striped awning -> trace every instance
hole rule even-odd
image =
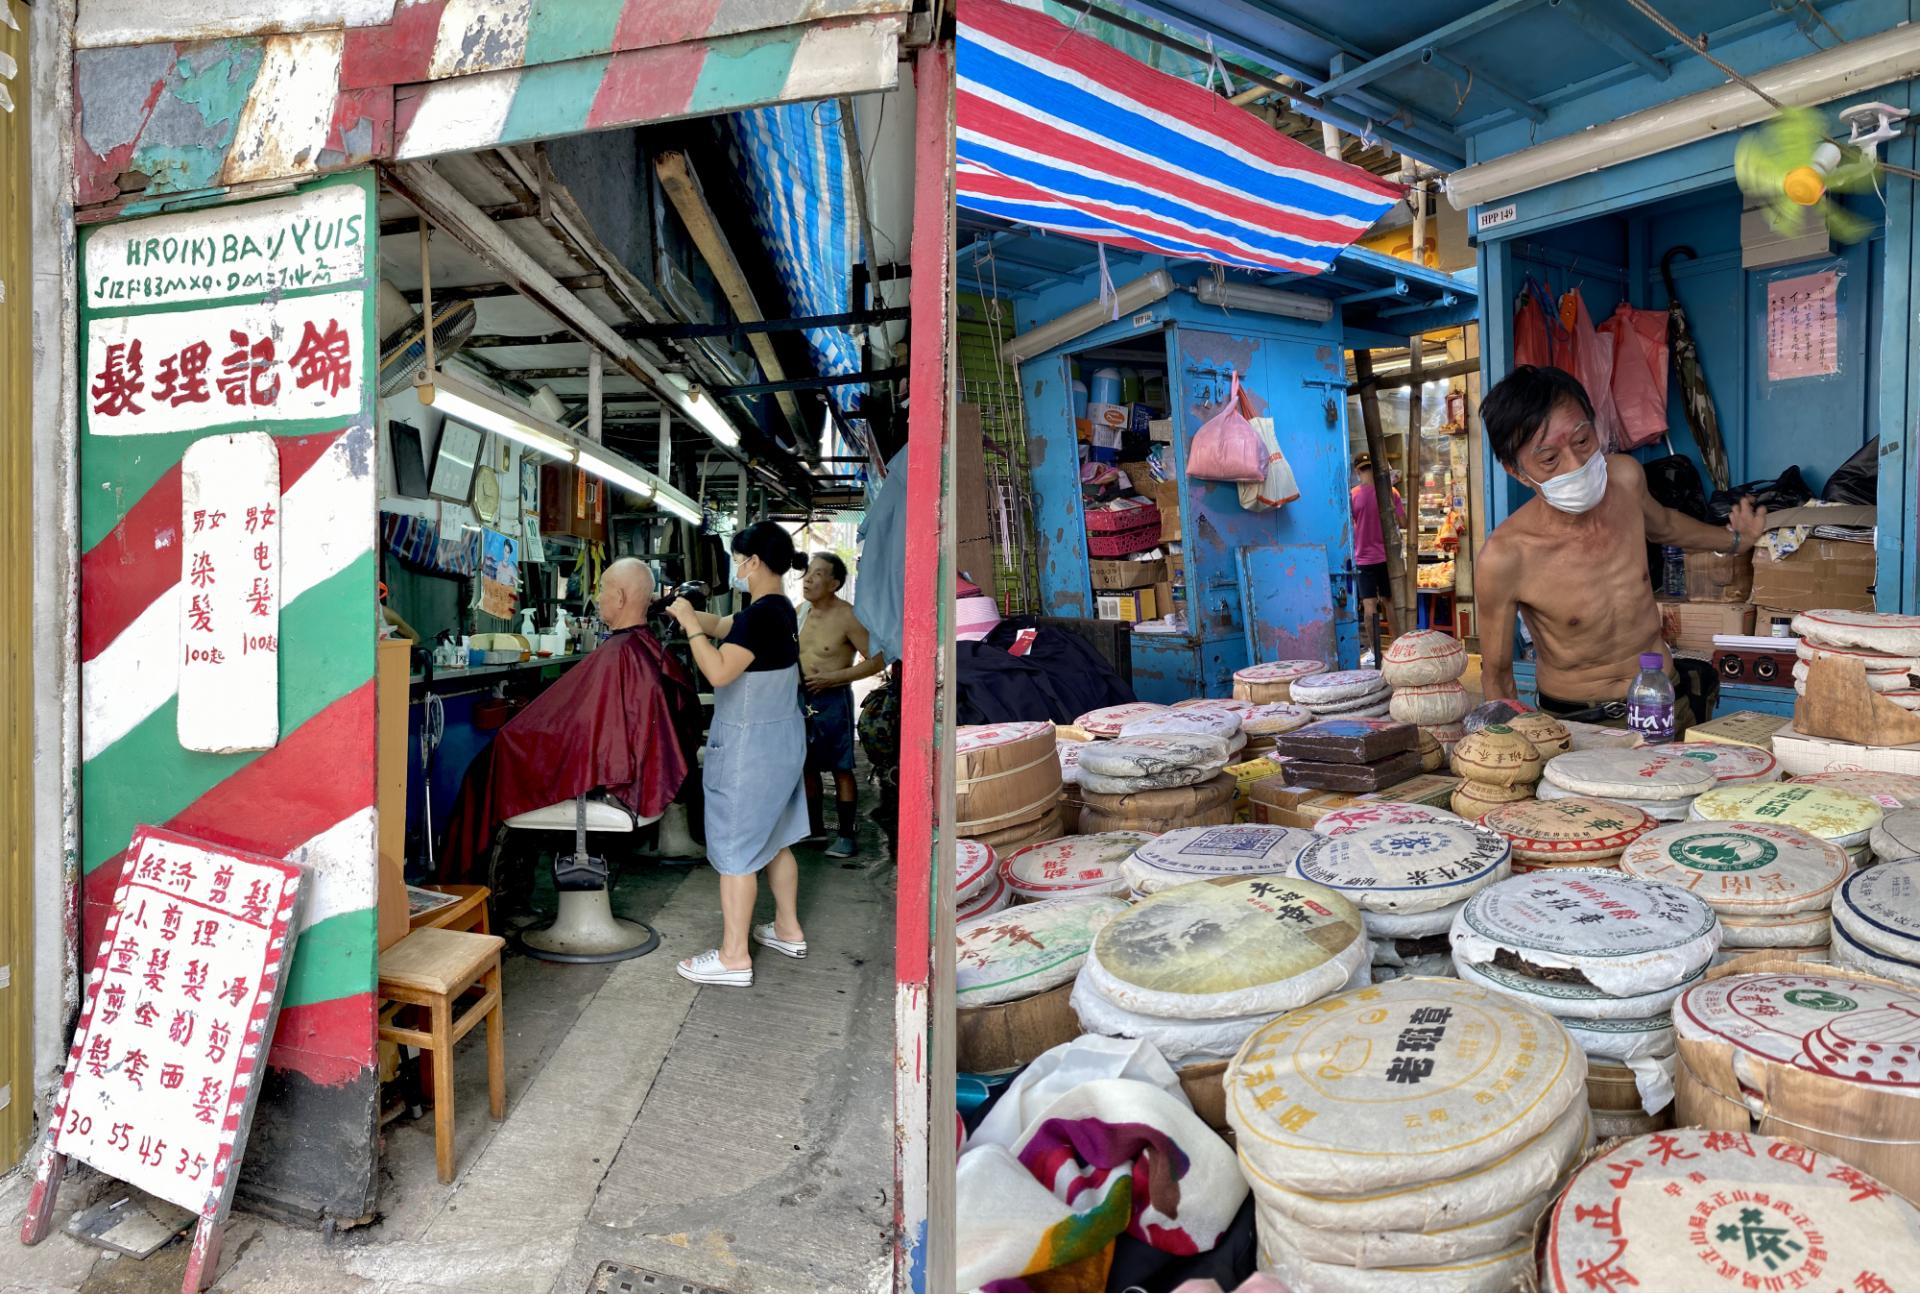
[[[961,0],[958,8],[956,193],[959,206],[1116,246],[1249,269],[1318,274],[1401,197],[1401,187],[1296,142],[1204,87],[1155,71],[1099,41],[1032,10],[1000,0]]]

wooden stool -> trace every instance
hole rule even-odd
[[[421,887],[460,897],[457,901],[410,918],[410,929],[439,928],[454,930],[472,930],[482,934],[490,934],[490,924],[488,912],[489,889],[482,885],[462,885],[448,884]]]
[[[399,1011],[380,1013],[379,1039],[432,1052],[436,1163],[439,1180],[445,1184],[454,1181],[454,1144],[453,1047],[484,1018],[487,1026],[488,1079],[491,1118],[499,1121],[505,1114],[504,1034],[500,960],[504,940],[497,936],[429,927],[416,930],[380,954],[378,993],[383,1002],[422,1007],[429,1016],[429,1031],[400,1027],[392,1021]],[[481,995],[455,1018],[454,1006],[463,994],[477,989]]]

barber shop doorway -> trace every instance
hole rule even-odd
[[[403,1284],[587,1289],[606,1262],[721,1289],[886,1289],[895,1277],[895,891],[902,526],[869,543],[867,521],[901,511],[915,104],[908,73],[894,90],[400,161],[153,216],[194,237],[327,231],[297,287],[145,307],[89,300],[82,320],[108,319],[146,347],[79,358],[90,401],[80,451],[83,544],[128,549],[83,575],[83,672],[98,671],[83,720],[84,948],[111,908],[127,822],[168,823],[304,862],[314,880],[243,1171],[240,1201],[261,1241],[227,1245],[223,1281],[302,1270],[322,1289],[344,1261],[308,1231],[271,1227],[261,1215],[354,1229],[357,1258]],[[218,768],[172,741],[175,699],[106,691],[107,668],[138,648],[140,602],[119,596],[153,556],[123,542],[145,491],[164,490],[208,425],[173,399],[196,375],[251,401],[280,461],[278,744],[226,747]],[[822,814],[798,840],[769,818],[763,842],[792,845],[806,945],[754,935],[752,985],[689,981],[676,968],[721,943],[720,837],[759,809],[742,788],[799,785],[774,749],[737,751],[727,820],[708,789],[718,725],[751,726],[709,666],[729,623],[769,600],[783,605],[792,660],[756,704],[791,711],[853,686],[821,764]],[[426,1029],[422,995],[456,997],[465,979],[500,1010],[455,1045]],[[81,283],[145,241],[136,221],[96,218],[82,241]],[[243,323],[197,315],[237,308],[277,315],[229,366]],[[164,432],[171,455],[120,452],[146,429]],[[857,796],[850,820],[836,815],[841,772]],[[807,689],[807,652],[834,678]],[[775,915],[765,884],[753,924]]]

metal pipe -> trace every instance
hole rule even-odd
[[[1381,299],[1404,297],[1411,291],[1408,281],[1403,278],[1396,278],[1391,286],[1369,290],[1340,297],[1339,304],[1345,306]]]
[[[1343,149],[1339,129],[1332,121],[1321,120],[1323,150],[1328,157],[1334,160],[1343,160]]]
[[[1621,117],[1563,137],[1451,172],[1445,184],[1449,202],[1460,211],[1748,126],[1774,115],[1772,107],[1738,84],[1725,84]],[[1920,76],[1920,24],[1909,23],[1759,72],[1751,78],[1763,91],[1788,106],[1815,106],[1871,88]]]

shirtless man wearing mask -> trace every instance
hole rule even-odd
[[[1483,695],[1488,699],[1517,698],[1512,670],[1515,612],[1524,617],[1536,650],[1539,706],[1550,714],[1624,727],[1625,699],[1643,653],[1659,653],[1674,676],[1646,562],[1646,543],[1728,555],[1750,552],[1765,529],[1766,511],[1742,497],[1724,527],[1702,522],[1663,506],[1650,496],[1641,463],[1627,454],[1603,452],[1588,395],[1577,380],[1560,369],[1521,365],[1494,387],[1483,400],[1480,413],[1495,456],[1509,475],[1537,492],[1501,524],[1475,559],[1475,596],[1480,618]],[[1676,681],[1675,733],[1704,718],[1690,702],[1701,690]]]

